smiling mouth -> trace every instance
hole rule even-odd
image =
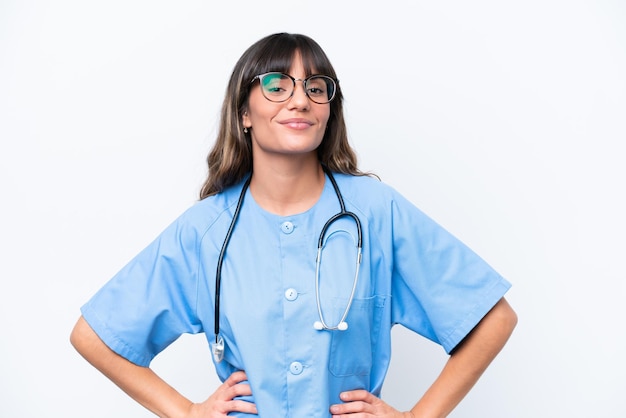
[[[313,123],[307,120],[301,119],[289,119],[280,122],[281,125],[286,126],[292,129],[300,130],[308,128],[314,125],[313,124]]]

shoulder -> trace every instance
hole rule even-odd
[[[366,191],[377,194],[384,194],[393,191],[393,188],[376,177],[367,175],[355,175],[336,173],[333,174],[339,186],[342,187],[342,194],[349,196],[355,192]],[[345,193],[343,193],[343,189],[347,189]]]
[[[334,174],[336,180],[345,201],[349,202],[363,212],[368,212],[376,208],[383,210],[389,210],[394,203],[403,205],[407,204],[412,205],[406,199],[391,186],[372,176],[358,176],[342,174]]]
[[[243,184],[243,182],[230,187],[222,192],[215,194],[197,202],[186,210],[176,221],[179,227],[186,229],[192,230],[198,235],[203,235],[209,230],[217,224],[221,224],[225,219],[228,223],[232,217],[232,213],[236,206]]]

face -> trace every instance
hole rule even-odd
[[[302,81],[296,81],[295,89],[292,97],[284,102],[277,103],[269,101],[264,97],[258,82],[252,89],[249,96],[247,111],[243,115],[243,126],[249,129],[252,141],[253,158],[257,158],[261,155],[292,155],[314,154],[323,139],[330,112],[330,103],[318,104],[310,100],[306,95]],[[297,79],[304,79],[306,75],[300,56],[296,54],[288,74]]]

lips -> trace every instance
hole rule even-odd
[[[289,128],[299,130],[306,129],[314,125],[314,123],[306,119],[300,118],[289,118],[291,119],[282,120],[279,122],[281,125],[289,127]]]

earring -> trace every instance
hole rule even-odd
[[[243,131],[246,135],[248,132],[248,128],[246,127],[244,127]]]

